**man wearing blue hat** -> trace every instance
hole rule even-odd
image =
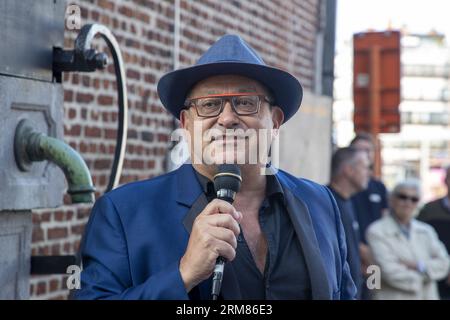
[[[270,142],[274,138],[272,134],[298,110],[302,99],[302,87],[296,78],[284,71],[267,66],[255,51],[237,35],[224,35],[198,61],[196,65],[163,75],[158,84],[158,93],[163,104],[180,122],[190,141],[191,164],[185,163],[177,170],[153,179],[128,184],[106,194],[96,202],[86,229],[81,250],[84,269],[81,276],[81,289],[75,292],[75,297],[82,299],[205,299],[211,299],[211,278],[218,256],[224,257],[228,262],[225,266],[220,299],[354,299],[355,287],[349,272],[344,232],[335,200],[327,188],[306,180],[296,178],[281,170],[272,175],[260,174],[267,167],[275,173],[265,156],[254,162],[250,161],[252,150],[261,149],[265,138]],[[232,205],[216,198],[212,181],[219,163],[238,163],[242,177],[241,187]],[[261,133],[253,143],[245,133],[250,131]],[[238,148],[241,141],[246,148]]]

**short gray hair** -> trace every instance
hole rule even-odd
[[[421,190],[420,181],[417,179],[410,179],[406,180],[396,184],[394,188],[392,189],[391,194],[392,195],[394,195],[403,189],[414,189],[417,193],[418,196],[421,197]]]

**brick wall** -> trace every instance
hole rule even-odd
[[[170,134],[173,126],[172,117],[164,110],[157,97],[156,86],[159,77],[173,68],[174,1],[141,0],[129,1],[96,0],[67,2],[81,6],[82,24],[95,22],[106,25],[118,39],[126,67],[129,105],[129,125],[127,146],[121,183],[144,179],[164,173]],[[225,33],[238,33],[260,52],[267,63],[290,71],[300,79],[305,89],[311,90],[314,83],[315,41],[318,26],[320,0],[289,1],[285,0],[236,1],[210,0],[195,1],[180,0],[180,49],[179,60],[180,66],[190,65],[219,37]],[[117,104],[114,69],[110,65],[106,70],[93,73],[65,73],[63,78],[64,94],[64,139],[83,156],[90,170],[97,190],[96,198],[103,193],[108,182],[115,144],[117,113]],[[37,210],[33,212],[33,232],[32,255],[75,254],[78,250],[82,234],[91,209],[90,205],[72,205],[66,195],[63,207],[50,210]],[[50,276],[35,276],[31,277],[30,290],[32,299],[67,299],[66,276],[54,275]],[[65,48],[72,48],[77,31],[66,30]],[[102,40],[97,40],[98,49],[108,52]]]

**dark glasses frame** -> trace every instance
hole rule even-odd
[[[414,203],[418,203],[420,199],[418,198],[420,197],[413,196],[409,196],[402,193],[396,193],[395,196],[397,199],[405,201],[409,200],[410,201]]]
[[[205,118],[210,118],[219,116],[222,112],[224,108],[226,100],[230,101],[231,106],[233,110],[237,115],[244,116],[256,114],[259,112],[262,101],[267,101],[271,106],[274,102],[268,97],[264,94],[258,93],[236,93],[232,94],[222,94],[203,96],[198,97],[189,99],[186,99],[184,105],[185,109],[189,109],[190,107],[194,106],[198,117]],[[234,99],[232,98],[240,97],[244,96],[254,96],[258,97],[258,103],[256,111],[249,113],[241,113],[236,109]],[[222,102],[220,109],[215,113],[211,115],[204,115],[200,114],[198,108],[197,104],[198,100],[207,98],[221,98]],[[222,99],[227,98],[229,99]]]

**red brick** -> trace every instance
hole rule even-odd
[[[110,11],[114,11],[115,7],[115,6],[114,2],[105,0],[98,0],[98,6],[104,9],[106,9]]]
[[[49,286],[49,292],[53,292],[58,290],[59,288],[59,281],[56,279],[52,279],[51,281],[50,279]]]
[[[80,142],[79,149],[80,152],[82,153],[86,153],[88,150],[88,145],[84,142]]]
[[[92,11],[91,12],[91,16],[92,20],[97,21],[98,21],[100,15],[98,11],[94,10]]]
[[[71,233],[73,234],[82,235],[84,231],[84,225],[73,225],[71,228]]]
[[[77,219],[84,219],[84,218],[89,216],[90,212],[90,210],[86,209],[84,209],[80,208],[79,210],[78,208],[77,215]]]
[[[113,102],[113,98],[112,96],[100,95],[99,95],[97,99],[98,103],[101,105],[111,105]]]
[[[50,212],[44,212],[46,213],[42,213],[41,216],[41,221],[45,222],[49,222],[50,220],[51,215]]]
[[[74,136],[80,136],[81,132],[81,126],[79,125],[73,125],[68,128],[68,127],[63,128],[65,129],[64,132],[65,135]]]
[[[73,100],[73,91],[69,90],[65,90],[64,93],[64,101],[68,102],[72,102]]]
[[[47,283],[42,281],[37,284],[36,294],[38,295],[45,294],[47,293]]]
[[[155,162],[154,160],[150,160],[148,161],[147,162],[147,169],[154,169],[155,167]]]
[[[87,150],[91,153],[95,153],[93,154],[97,153],[97,144],[93,143],[90,143],[89,146],[89,150]]]
[[[142,160],[131,160],[131,168],[134,169],[144,169],[144,161]]]
[[[99,89],[100,87],[100,80],[98,79],[94,79],[93,83],[93,87],[96,89]]]
[[[57,221],[63,221],[65,220],[64,216],[64,212],[62,211],[56,211],[54,214],[54,220]]]
[[[38,248],[38,255],[50,255],[50,247],[48,246],[42,246]]]
[[[61,253],[61,249],[60,251],[61,245],[58,243],[51,245],[51,254],[54,255],[60,255]]]
[[[79,75],[76,73],[71,73],[72,75],[72,83],[74,84],[78,84],[79,82]]]
[[[34,225],[36,226],[33,227],[32,236],[32,242],[44,241],[44,233],[43,229],[39,226]]]
[[[69,210],[67,211],[66,212],[66,220],[68,221],[72,220],[72,219],[74,215],[74,211],[70,210]]]
[[[118,12],[119,10],[119,13],[128,17],[132,17],[133,15],[133,10],[130,8],[126,6],[120,6]],[[122,25],[122,29],[125,29],[127,28],[123,28],[123,27]]]
[[[89,103],[93,101],[94,100],[94,96],[91,94],[77,93],[76,96],[76,101],[80,103]]]
[[[88,137],[101,137],[101,129],[100,129],[97,127],[85,127],[85,135]]]
[[[87,118],[87,110],[86,108],[82,108],[81,111],[81,118],[82,120],[86,120]]]
[[[105,134],[104,137],[107,139],[116,139],[117,134],[117,130],[113,129],[106,129],[104,130]]]
[[[73,119],[76,118],[76,109],[72,108],[68,109],[68,117],[69,119]]]
[[[99,112],[96,110],[92,110],[90,114],[91,120],[95,121],[99,120]]]
[[[65,244],[64,242],[63,249],[63,253],[65,254],[70,253],[72,252],[71,248],[71,246],[72,248],[71,243],[66,242]]]
[[[102,186],[106,186],[107,180],[105,176],[103,175],[99,177],[99,181],[98,184]]]
[[[137,71],[132,69],[128,69],[126,73],[127,77],[131,79],[141,80],[140,79],[140,73]]]
[[[145,82],[153,84],[156,83],[156,79],[155,75],[148,73],[147,72],[144,76],[144,78]]]
[[[82,77],[82,85],[85,87],[89,87],[90,85],[91,80],[90,77],[85,75],[85,76]]]
[[[158,134],[157,137],[158,142],[168,142],[169,138],[167,134]]]
[[[59,239],[67,237],[68,232],[66,227],[54,227],[47,230],[47,236],[49,240],[54,239]]]
[[[97,169],[109,169],[111,166],[111,160],[107,159],[97,159],[99,160],[95,160],[94,164],[94,168]]]
[[[39,223],[40,223],[41,219],[41,214],[36,212],[32,212],[32,223],[35,225]]]

